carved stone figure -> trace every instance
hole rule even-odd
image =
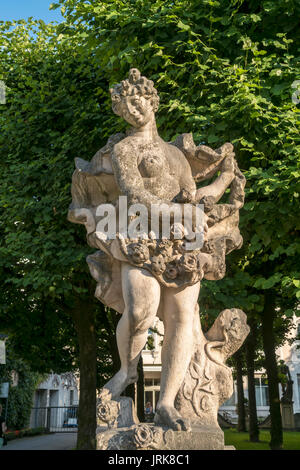
[[[281,384],[282,386],[282,393],[281,402],[284,403],[292,403],[293,401],[293,383],[290,372],[289,368],[286,364],[282,364],[280,368],[281,373],[285,375],[286,377],[286,382]]]
[[[158,134],[155,117],[159,104],[159,97],[152,81],[142,76],[137,69],[131,69],[128,78],[111,89],[112,109],[132,127],[125,133],[111,136],[106,145],[97,152],[90,162],[77,158],[72,183],[72,202],[67,216],[71,222],[85,224],[88,244],[98,250],[87,258],[91,274],[97,282],[95,295],[101,302],[122,314],[117,329],[117,339],[122,368],[104,387],[102,396],[117,400],[126,387],[137,380],[137,363],[147,339],[148,331],[157,315],[164,323],[165,333],[162,352],[162,368],[160,397],[155,416],[155,424],[177,431],[187,431],[193,423],[217,425],[217,409],[232,393],[232,379],[230,369],[224,364],[225,360],[239,348],[249,331],[244,313],[237,309],[223,311],[207,334],[202,333],[199,319],[198,300],[201,279],[217,280],[224,277],[226,268],[225,257],[230,252],[241,247],[242,239],[239,229],[239,209],[243,206],[245,179],[238,167],[232,144],[226,143],[216,150],[203,145],[195,146],[191,134],[184,134],[168,144]],[[127,196],[128,207],[138,204],[146,209],[150,223],[154,216],[174,207],[181,209],[188,204],[193,208],[189,222],[191,227],[202,232],[203,244],[191,250],[188,246],[188,238],[183,221],[173,221],[169,237],[154,236],[151,230],[134,239],[118,231],[115,237],[106,237],[96,229],[101,218],[97,207],[109,203],[116,209],[120,208],[120,196]],[[202,230],[197,225],[197,208],[200,203],[204,208]],[[197,190],[196,183],[215,177],[212,183]],[[218,204],[228,187],[230,190],[226,201]],[[121,210],[118,214],[117,227],[125,213]],[[127,221],[136,217],[126,213]]]

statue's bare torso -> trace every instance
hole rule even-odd
[[[132,177],[135,171],[134,178],[143,185],[143,189],[155,196],[156,202],[171,202],[183,189],[194,195],[196,190],[196,186],[192,175],[190,166],[183,153],[176,147],[163,141],[159,136],[150,141],[145,140],[138,136],[129,136],[115,145],[112,158],[114,167],[117,171],[121,169],[122,175],[118,181],[122,190],[122,185]],[[143,196],[139,202],[144,203]],[[136,194],[138,200],[138,194]]]

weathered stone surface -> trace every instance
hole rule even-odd
[[[107,430],[101,427],[97,429],[97,450],[225,450],[224,439],[224,435],[220,428],[205,426],[193,426],[190,431],[174,431],[166,427],[161,427],[149,424],[136,425],[129,428],[120,428],[112,430]]]
[[[105,389],[101,389],[100,393],[97,399],[97,420],[98,426],[103,426],[105,423],[109,429],[119,427],[117,428],[129,427],[135,424],[139,423],[134,406],[133,400],[131,398],[122,396],[113,400],[111,398],[111,394]]]
[[[127,397],[121,397],[117,400],[120,402],[120,412],[118,418],[118,422],[117,426],[118,428],[131,426],[135,424],[139,424],[139,421],[137,417],[133,401],[131,398]]]
[[[281,403],[280,407],[281,411],[282,421],[282,426],[284,430],[294,430],[296,426],[295,427],[295,422],[293,408],[293,403]]]
[[[199,448],[224,446],[217,422],[217,409],[232,394],[232,375],[225,362],[242,344],[249,331],[244,313],[237,309],[223,310],[208,333],[203,334],[199,320],[198,299],[201,279],[216,280],[224,277],[226,270],[226,255],[243,244],[239,229],[239,211],[243,205],[245,180],[237,165],[233,145],[228,142],[215,150],[203,145],[196,146],[191,134],[183,134],[171,143],[163,141],[157,131],[155,116],[159,103],[159,97],[152,81],[142,76],[138,69],[131,69],[128,78],[110,89],[113,111],[131,125],[127,133],[111,136],[105,146],[96,153],[90,162],[77,158],[72,183],[72,203],[67,217],[71,222],[85,224],[88,244],[98,250],[86,258],[91,274],[97,283],[95,295],[100,301],[122,314],[117,330],[117,338],[122,368],[104,387],[100,395],[97,409],[98,417],[106,422],[110,429],[99,436],[100,441],[111,435],[107,444],[99,443],[99,448],[112,445],[129,447],[132,432],[136,445],[145,438],[161,439],[162,434],[166,446],[173,446],[168,439],[175,436],[178,449],[189,445]],[[157,316],[164,321],[165,329],[162,356],[162,367],[160,396],[152,428],[129,428],[125,431],[116,430],[117,426],[124,425],[128,417],[128,405],[119,398],[127,386],[137,380],[137,366],[141,352],[147,340],[148,331]],[[129,211],[129,205],[138,205],[138,212],[146,211],[148,223],[157,220],[159,230],[167,213],[170,217],[170,231],[169,236],[157,235],[151,224],[134,236],[123,230],[124,223],[133,222],[138,225],[140,213]],[[103,205],[116,216],[116,232],[114,236],[98,229],[103,218]],[[212,183],[197,189],[196,183],[215,177]],[[201,244],[191,248],[190,243],[200,234]],[[182,209],[188,206],[192,210],[187,216]],[[224,193],[229,189],[227,200]]]
[[[196,309],[194,320],[194,351],[182,385],[176,397],[175,404],[176,409],[180,412],[181,416],[189,419],[192,424],[197,425],[207,425],[218,427],[218,409],[226,400],[230,398],[233,392],[233,381],[231,369],[225,365],[226,359],[232,355],[241,345],[249,332],[249,328],[246,322],[246,316],[240,309],[228,309],[221,312],[208,332],[204,335],[201,330],[198,309]]]

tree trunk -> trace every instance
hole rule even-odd
[[[95,315],[95,306],[91,303],[78,301],[76,308],[72,313],[73,318],[78,337],[79,347],[80,377],[80,393],[78,413],[78,425],[77,450],[95,450],[96,446],[96,380],[97,376],[96,359]]]
[[[115,310],[111,309],[108,310],[110,311],[106,313],[108,314],[110,318],[110,323],[108,320],[107,325],[107,327],[110,333],[110,348],[112,359],[113,369],[113,373],[115,374],[120,370],[121,364],[118,348],[116,335],[116,331],[118,323],[120,319],[121,315],[116,312]]]
[[[145,420],[145,416],[144,411],[145,413],[144,396],[144,378],[143,363],[143,359],[141,354],[138,365],[138,372],[137,393],[137,413],[138,419],[142,422],[146,421]]]
[[[262,320],[263,345],[265,356],[265,364],[268,380],[268,386],[270,406],[271,426],[271,440],[269,445],[272,450],[277,450],[282,448],[283,440],[282,424],[280,406],[279,384],[278,373],[275,349],[274,325],[275,313],[275,294],[271,291],[266,291],[265,296],[264,308]]]
[[[138,418],[141,422],[145,422],[144,409],[144,383],[143,362],[142,355],[139,360],[138,367],[137,395],[135,393],[135,384],[129,385],[121,395],[126,396],[132,398],[133,402],[137,401],[136,406],[137,414]],[[121,366],[119,354],[116,337],[116,331],[117,325],[120,319],[120,315],[115,311],[111,308],[108,313],[110,321],[107,322],[107,328],[110,333],[110,349],[112,357],[113,368],[114,374],[118,372]]]
[[[237,428],[238,432],[246,432],[246,421],[245,404],[243,384],[243,373],[242,354],[240,350],[234,354],[234,358],[236,367],[237,387],[238,402],[237,406],[238,416],[238,423]]]
[[[255,362],[254,364],[255,357],[255,353],[256,343],[255,339],[257,334],[257,323],[248,319],[248,323],[251,329],[245,343],[246,353],[247,376],[248,378],[248,393],[249,415],[249,437],[251,442],[259,442],[259,431],[258,424],[256,403],[255,384]]]

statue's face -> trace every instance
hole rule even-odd
[[[131,125],[136,128],[142,127],[150,120],[154,113],[153,107],[151,101],[152,100],[147,99],[142,96],[136,94],[136,95],[122,97],[121,101],[119,102],[116,110],[114,111],[118,114],[124,119]]]

